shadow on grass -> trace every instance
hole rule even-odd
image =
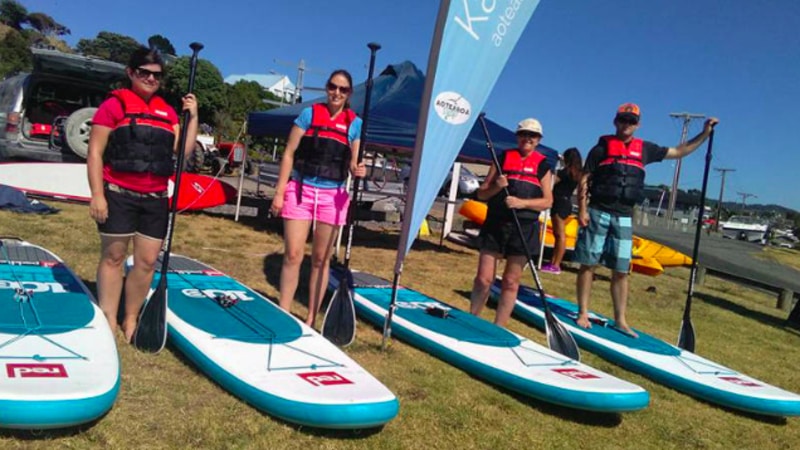
[[[26,441],[48,440],[62,438],[72,437],[83,433],[92,428],[106,416],[108,411],[99,417],[89,422],[78,425],[68,427],[51,429],[37,430],[11,429],[0,429],[0,438],[11,438]]]
[[[753,319],[763,324],[778,328],[785,329],[786,325],[786,320],[775,317],[771,315],[750,309],[746,307],[723,298],[702,292],[694,292],[693,297],[700,299],[709,304],[723,308],[748,319]]]

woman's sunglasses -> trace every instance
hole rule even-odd
[[[152,75],[156,81],[161,81],[163,77],[163,71],[152,71],[140,67],[135,69],[135,75],[139,78],[143,80],[147,79]]]
[[[326,86],[327,90],[331,92],[336,92],[337,90],[341,93],[344,94],[348,94],[352,91],[350,87],[342,86],[337,85],[331,82],[328,82]]]

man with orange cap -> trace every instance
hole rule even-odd
[[[576,283],[579,312],[576,322],[581,327],[590,328],[588,306],[595,267],[600,263],[612,270],[611,291],[615,311],[614,326],[632,337],[638,336],[626,321],[626,309],[628,293],[628,278],[632,248],[632,218],[633,206],[643,200],[645,165],[667,159],[682,158],[695,150],[707,139],[718,120],[714,118],[707,119],[702,132],[688,141],[675,147],[665,147],[634,137],[640,121],[640,107],[632,103],[625,103],[618,108],[613,122],[616,129],[615,135],[602,136],[588,154],[578,189],[579,221],[581,227],[575,249],[574,261],[581,264]]]

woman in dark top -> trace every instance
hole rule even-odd
[[[542,266],[542,271],[554,274],[561,274],[560,266],[566,249],[565,220],[572,212],[572,204],[571,197],[577,186],[582,173],[582,158],[577,148],[569,148],[562,155],[564,166],[556,175],[553,191],[553,205],[551,209],[553,232],[555,241],[551,263]]]

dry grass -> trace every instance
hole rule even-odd
[[[716,448],[793,448],[800,442],[800,419],[770,419],[745,415],[701,402],[618,367],[584,351],[584,362],[644,387],[651,393],[652,403],[645,411],[622,415],[595,414],[565,409],[522,398],[476,379],[402,342],[394,341],[388,351],[380,352],[380,332],[360,321],[357,340],[346,352],[385,383],[401,399],[400,415],[381,430],[369,432],[332,432],[299,427],[270,418],[235,398],[202,375],[171,348],[156,356],[141,354],[119,341],[123,375],[120,397],[111,412],[92,426],[60,433],[0,433],[0,448],[314,448],[337,449],[362,448],[640,448],[651,449]],[[800,356],[800,335],[781,326],[786,314],[774,308],[775,298],[709,277],[705,286],[697,288],[693,312],[699,354],[791,391],[800,392],[800,381],[795,368]],[[203,260],[273,298],[277,292],[282,243],[277,225],[256,222],[236,223],[227,218],[196,214],[179,217],[173,250]],[[92,287],[99,241],[84,205],[54,204],[63,210],[58,215],[41,217],[0,212],[1,234],[18,236],[54,250]],[[439,250],[438,237],[417,242],[407,259],[402,283],[465,309],[477,258],[476,252],[448,243]],[[666,340],[674,342],[679,329],[687,283],[688,269],[673,269],[658,278],[632,275],[630,319],[636,326]],[[397,236],[393,231],[381,232],[362,229],[357,231],[352,267],[390,278],[393,269]],[[548,293],[574,299],[574,274],[565,271],[561,276],[542,275]],[[593,308],[604,313],[611,313],[607,273],[601,270],[593,292]],[[542,333],[513,320],[510,329],[544,343]],[[293,311],[305,317],[302,287]],[[653,285],[657,292],[646,292]]]
[[[755,254],[756,257],[765,260],[777,262],[777,263],[791,267],[797,270],[800,270],[800,251],[793,249],[774,247],[764,247],[761,252]]]

